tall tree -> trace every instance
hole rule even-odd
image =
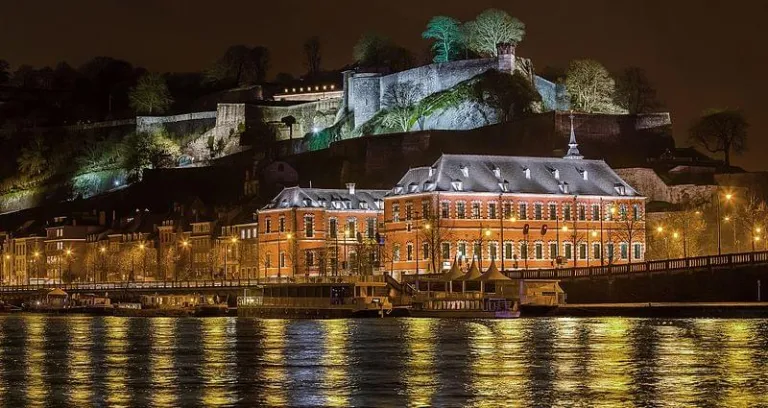
[[[318,36],[313,36],[306,40],[303,45],[308,71],[308,76],[311,78],[315,77],[320,71],[321,61],[321,43]]]
[[[722,109],[712,109],[705,112],[694,124],[691,128],[689,136],[692,141],[702,146],[711,153],[723,153],[725,164],[730,167],[731,153],[739,154],[745,151],[747,147],[747,132],[749,125],[744,115],[740,110]]]
[[[30,141],[29,145],[23,148],[17,160],[19,167],[19,171],[26,175],[31,177],[36,176],[44,172],[48,165],[48,147],[41,136],[37,136]]]
[[[572,108],[576,110],[584,112],[607,113],[618,113],[623,110],[614,104],[615,86],[615,82],[605,67],[597,61],[589,59],[584,59],[580,60],[575,60],[570,63],[565,82],[568,91],[571,97]]]
[[[160,74],[154,73],[148,73],[141,77],[135,87],[132,88],[129,94],[129,100],[131,108],[138,113],[148,113],[146,114],[163,113],[168,109],[173,100],[166,84],[165,80]]]
[[[439,63],[451,61],[457,58],[464,43],[464,34],[461,28],[461,23],[457,20],[453,18],[444,16],[436,16],[431,19],[427,25],[427,29],[422,34],[423,39],[431,39],[435,40],[432,46],[433,56],[434,54],[433,62]]]
[[[217,83],[227,86],[244,86],[264,82],[269,65],[270,54],[267,48],[260,46],[250,47],[243,45],[236,45],[228,48],[222,57],[218,59],[211,69],[206,72],[206,77],[208,81]]]
[[[501,43],[507,43],[516,44],[523,40],[525,32],[525,24],[518,19],[501,10],[495,9],[489,9],[484,11],[473,21],[467,22],[464,27],[467,36],[468,46],[471,50],[481,55],[490,56],[498,56],[497,45]]]
[[[393,43],[387,38],[374,33],[369,33],[362,36],[355,45],[353,51],[354,59],[361,67],[392,71],[399,71],[411,68],[413,64],[413,58],[408,50]]]
[[[657,98],[655,89],[648,79],[644,70],[638,67],[628,67],[617,76],[616,83],[616,87],[615,100],[616,104],[632,114],[650,112],[655,109],[659,108],[660,104]]]
[[[533,112],[535,102],[541,102],[541,96],[528,79],[521,72],[516,72],[512,75],[493,70],[484,74],[483,78],[475,84],[475,98],[483,102],[495,110],[501,122],[507,122],[524,116]]]
[[[0,85],[7,84],[10,79],[10,65],[7,61],[0,59]]]

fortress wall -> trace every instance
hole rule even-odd
[[[378,74],[354,74],[349,81],[349,109],[354,112],[354,126],[358,127],[372,118],[380,108],[381,78]]]
[[[217,111],[210,111],[208,112],[200,112],[169,116],[138,116],[136,119],[136,132],[151,132],[162,129],[166,129],[170,133],[178,135],[183,135],[195,133],[201,133],[215,126],[217,115]]]

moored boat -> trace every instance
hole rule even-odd
[[[286,318],[320,318],[371,317],[384,317],[393,310],[389,298],[389,288],[383,276],[345,276],[343,277],[304,277],[292,278],[290,282],[266,283],[259,288],[244,292],[244,296],[238,298],[238,316],[247,317]]]

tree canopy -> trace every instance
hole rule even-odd
[[[266,47],[260,46],[250,47],[243,45],[236,45],[228,48],[225,52],[206,73],[206,79],[211,82],[221,84],[224,86],[245,86],[260,83],[264,81],[269,67],[270,55],[269,51]]]
[[[541,101],[541,96],[528,79],[521,72],[516,72],[512,75],[494,70],[490,70],[475,85],[475,93],[477,100],[483,102],[496,111],[500,121],[505,122],[528,115],[533,112],[534,104]]]
[[[413,65],[413,58],[410,52],[405,48],[397,45],[387,38],[374,33],[367,33],[360,37],[353,49],[353,55],[356,62],[362,67],[380,70],[399,71],[411,68]]]
[[[495,9],[489,9],[484,11],[472,21],[465,23],[464,28],[468,46],[473,51],[482,56],[490,56],[494,57],[498,55],[497,45],[501,43],[517,44],[523,39],[525,32],[525,24],[518,19],[501,10]]]
[[[465,39],[460,22],[454,18],[443,16],[435,16],[429,22],[426,29],[422,34],[423,39],[431,39],[435,40],[431,48],[434,56],[433,62],[440,63],[451,61],[456,59],[464,45]]]
[[[166,84],[165,80],[160,74],[152,73],[148,73],[140,78],[136,86],[132,88],[129,94],[130,107],[137,113],[156,114],[163,113],[168,110],[173,100]]]
[[[597,61],[589,59],[571,61],[566,77],[565,84],[570,95],[572,108],[579,111],[593,113],[619,113],[623,110],[614,104],[615,88],[615,82],[605,67]]]
[[[631,114],[651,112],[661,106],[657,98],[655,89],[650,82],[644,70],[638,67],[628,67],[617,76],[616,83],[615,101],[617,105],[626,110]]]
[[[744,115],[740,110],[726,109],[711,109],[704,112],[700,118],[696,121],[690,129],[689,136],[690,140],[700,145],[712,153],[723,153],[725,164],[730,167],[732,153],[741,154],[747,149],[747,132],[749,125]]]

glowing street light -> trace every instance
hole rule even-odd
[[[662,233],[663,231],[663,227],[661,226],[657,226],[656,230],[658,234],[659,233]]]
[[[676,239],[680,238],[679,237],[679,233],[678,232],[674,232],[673,234],[673,238]]]
[[[567,226],[563,226],[562,229],[563,232],[567,232],[568,231],[568,227]]]

